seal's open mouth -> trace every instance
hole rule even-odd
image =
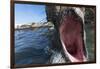
[[[78,18],[80,17],[78,16],[74,13],[72,12],[74,11],[69,10],[71,11],[66,11],[65,10],[66,14],[64,14],[62,20],[61,19],[61,24],[59,28],[60,33],[60,37],[61,41],[64,51],[65,55],[71,60],[69,61],[76,62],[82,62],[86,60],[86,56],[85,51],[87,51],[83,49],[85,49],[84,45],[83,34],[83,29],[82,25],[83,27],[82,23],[83,25],[82,19]]]

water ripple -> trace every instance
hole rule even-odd
[[[18,64],[42,64],[47,63],[47,62],[50,57],[51,56],[47,53],[45,53],[45,48],[48,46],[50,46],[50,42],[49,37],[45,34],[48,33],[48,28],[39,28],[41,29],[31,30],[19,30],[15,31],[15,63]],[[40,62],[37,62],[38,61]]]

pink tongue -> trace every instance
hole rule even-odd
[[[67,39],[65,38],[63,39],[65,46],[66,49],[71,56],[72,56],[80,61],[83,61],[84,59],[83,59],[84,54],[83,54],[83,47],[82,46],[83,46],[81,38],[78,39],[73,43],[73,40],[72,41],[70,41],[71,43],[68,44],[68,41],[66,41],[64,39]],[[67,38],[68,39],[68,38]]]

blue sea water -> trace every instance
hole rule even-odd
[[[51,42],[47,33],[49,33],[49,32],[48,28],[38,28],[36,29],[30,29],[16,30],[15,33],[15,64],[47,64],[49,59],[50,59],[50,52],[48,52],[48,48],[51,46]]]

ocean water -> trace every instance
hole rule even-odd
[[[31,29],[17,30],[15,32],[15,64],[47,64],[50,58],[51,54],[52,53],[48,52],[48,48],[50,48],[51,44],[51,40],[48,38],[50,38],[48,34],[49,32],[48,28],[37,28],[35,29]]]

